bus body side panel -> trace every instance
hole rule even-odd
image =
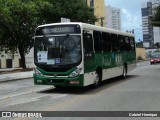
[[[122,58],[123,60],[123,54],[118,52],[104,52],[103,54],[103,58],[105,62],[104,61],[102,65],[103,67],[103,71],[102,80],[104,80],[115,77],[122,75],[123,71],[123,63]]]
[[[84,74],[84,79],[83,80],[84,84],[82,85],[87,86],[93,84],[96,77],[96,75],[95,71],[93,72],[89,72]]]
[[[127,68],[128,66],[127,72],[129,72],[134,69],[136,68],[136,53],[132,51],[133,52],[128,52],[128,65]]]

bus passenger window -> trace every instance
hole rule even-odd
[[[124,40],[122,35],[119,35],[118,38],[118,43],[119,51],[122,51],[120,52],[125,51],[124,46]]]
[[[125,52],[126,51],[130,51],[130,44],[129,37],[125,36],[124,39]]]
[[[104,33],[103,31],[102,35],[103,47],[103,51],[111,51],[111,47],[110,34],[108,33]]]
[[[97,31],[93,31],[94,41],[94,47],[96,52],[102,52],[102,45],[101,32]]]
[[[134,38],[132,36],[130,39],[131,51],[135,51],[135,45]]]
[[[83,33],[83,40],[84,48],[84,52],[85,54],[92,53],[93,53],[93,43],[92,34],[88,33]]]
[[[115,34],[111,34],[111,39],[112,47],[112,51],[117,52],[118,50],[117,37],[117,35]]]

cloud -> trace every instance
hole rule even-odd
[[[139,27],[139,21],[140,21],[137,15],[132,13],[131,13],[125,9],[123,8],[121,9],[122,13],[122,26],[127,29],[130,28],[134,29],[135,27]]]
[[[141,4],[142,2],[146,2],[149,0],[105,0],[105,4],[108,5],[109,5],[113,7],[120,8],[121,10],[121,19],[122,27],[122,31],[130,30],[134,29],[135,31],[136,39],[142,39],[142,29],[141,24],[142,26],[141,10]]]
[[[122,22],[122,30],[124,31],[129,30],[130,32],[133,28],[134,29],[136,38],[136,40],[142,39],[142,29],[140,25],[143,23],[141,23],[141,19],[140,15],[135,12],[131,12],[125,9],[126,8],[121,8]]]

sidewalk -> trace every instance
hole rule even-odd
[[[0,82],[2,82],[16,80],[29,78],[33,78],[33,71],[27,71],[25,72],[19,72],[13,73],[1,74],[0,72]],[[5,71],[10,71],[14,69],[12,69],[6,69]],[[4,71],[4,69],[2,70]],[[1,69],[0,71],[2,71]]]

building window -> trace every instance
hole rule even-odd
[[[87,4],[87,0],[83,0],[85,4]]]
[[[93,8],[94,8],[94,0],[90,0],[90,7]]]
[[[149,14],[149,10],[147,8],[143,8],[141,9],[142,13],[142,17],[150,15]]]

